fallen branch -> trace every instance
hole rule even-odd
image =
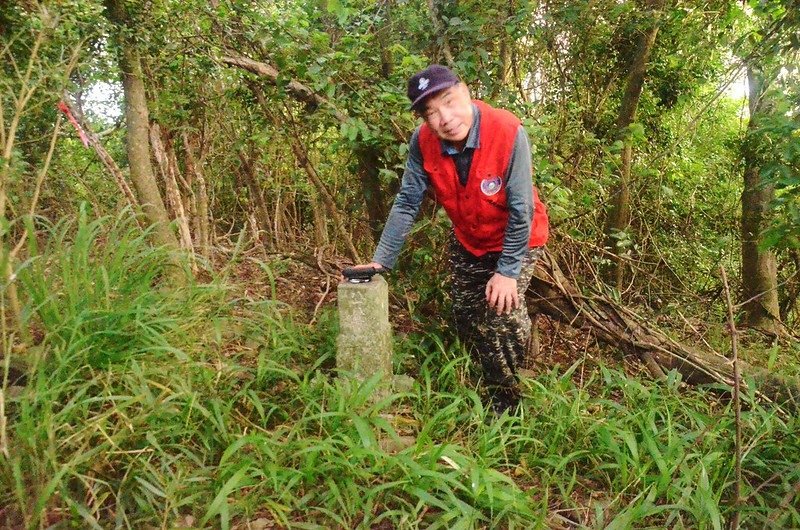
[[[309,105],[313,108],[320,107],[327,107],[340,122],[347,122],[349,118],[346,113],[339,109],[325,98],[317,94],[309,87],[295,80],[291,80],[285,85],[285,89],[296,99]],[[225,64],[243,69],[256,75],[268,81],[273,85],[277,85],[280,72],[273,66],[267,63],[256,61],[252,59],[229,52],[229,53],[221,57],[221,61]]]
[[[736,382],[731,361],[715,352],[706,351],[681,343],[652,327],[636,314],[602,295],[584,295],[563,273],[552,255],[546,252],[538,262],[527,293],[528,308],[531,313],[543,313],[557,321],[564,322],[574,327],[592,329],[600,340],[644,360],[649,356],[665,372],[675,370],[683,376],[683,380],[691,384],[720,384],[732,388]],[[757,382],[759,396],[780,404],[789,404],[796,408],[800,405],[800,384],[796,381],[756,368],[740,362],[742,372],[746,373]]]

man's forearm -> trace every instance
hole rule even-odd
[[[409,152],[400,189],[396,197],[372,260],[388,268],[392,268],[420,210],[420,206],[429,183],[428,177],[424,170],[418,138],[419,128],[413,133],[409,143]]]
[[[511,278],[517,278],[520,272],[522,261],[528,250],[534,206],[532,184],[531,154],[527,134],[521,125],[515,139],[506,179],[506,197],[509,216],[504,235],[503,249],[496,268],[498,273]]]
[[[373,257],[373,261],[379,263],[387,268],[393,268],[395,264],[403,245],[412,227],[419,208],[414,209],[395,201],[386,223]]]

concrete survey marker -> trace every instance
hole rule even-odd
[[[359,283],[343,282],[338,285],[338,307],[340,327],[337,339],[337,367],[341,372],[351,375],[359,382],[363,382],[378,373],[382,374],[382,382],[375,398],[381,397],[393,388],[399,391],[409,390],[412,382],[407,376],[392,376],[392,334],[388,316],[388,284],[382,276],[376,274],[371,280]]]

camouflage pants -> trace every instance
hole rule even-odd
[[[484,380],[491,402],[503,406],[515,406],[519,399],[519,391],[516,377],[518,369],[524,360],[531,333],[531,321],[527,311],[524,294],[528,287],[536,262],[543,254],[543,247],[531,248],[523,260],[522,268],[516,284],[521,305],[509,313],[499,315],[488,306],[485,293],[486,285],[494,273],[501,252],[489,253],[480,257],[473,256],[451,235],[449,250],[449,258],[451,269],[453,310],[456,330],[460,339],[468,348],[475,362],[481,365]]]

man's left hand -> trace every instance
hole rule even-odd
[[[517,290],[517,279],[507,277],[495,272],[487,284],[486,289],[486,299],[491,309],[494,309],[499,316],[505,312],[509,313],[519,306],[519,298]]]

